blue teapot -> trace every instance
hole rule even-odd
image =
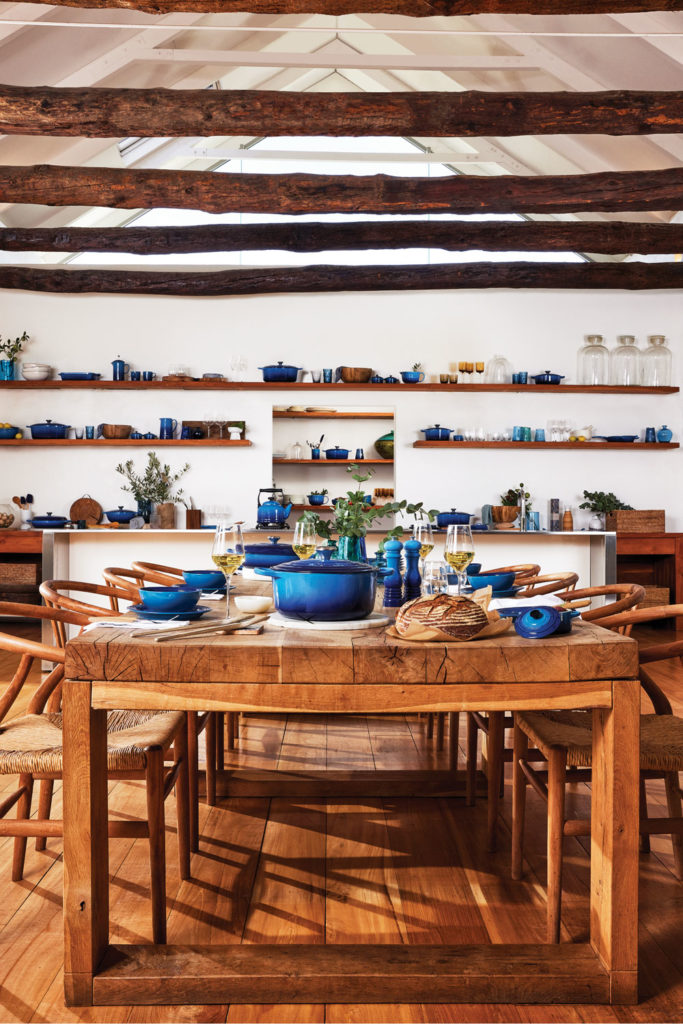
[[[262,527],[278,526],[284,527],[292,508],[292,504],[283,505],[284,497],[282,488],[259,489],[257,515],[257,526]],[[261,499],[262,493],[271,496],[263,501]]]

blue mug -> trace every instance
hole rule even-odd
[[[323,372],[323,382],[327,384],[332,383],[332,374],[333,372],[331,368],[324,368],[322,372]]]
[[[523,441],[523,427],[519,426],[513,426],[512,439],[514,441]]]
[[[85,435],[86,439],[94,439],[94,433],[95,429],[93,425],[86,425],[85,428]]]
[[[133,381],[140,381],[141,379],[141,372],[139,371],[130,371],[130,380]]]
[[[524,371],[517,374],[518,379],[518,383],[526,385],[528,382],[528,372]]]
[[[645,443],[655,443],[657,439],[656,436],[656,432],[654,427],[648,427],[645,431]]]
[[[151,371],[142,371],[142,379],[145,381],[150,381],[155,379],[155,373]]]
[[[512,376],[512,383],[515,384],[519,384],[520,382],[519,378],[521,374],[517,373],[513,373]]]
[[[177,427],[177,420],[170,418],[160,418],[160,431],[159,435],[160,439],[171,439],[174,437],[174,433]]]
[[[545,442],[546,438],[544,429],[538,429],[538,427],[535,431],[534,440],[537,442]]]

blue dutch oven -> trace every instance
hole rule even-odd
[[[269,543],[245,544],[245,560],[244,565],[248,567],[268,567],[292,560],[296,557],[292,544],[279,543],[279,536],[273,536],[268,538]]]
[[[420,431],[425,434],[425,440],[429,441],[444,440],[449,440],[452,430],[449,428],[443,428],[438,424],[436,424],[432,427],[428,428],[424,428]]]
[[[272,576],[274,602],[277,610],[287,617],[310,621],[345,621],[365,618],[373,612],[378,570],[365,563],[333,559],[323,561],[314,558],[282,563],[275,568],[256,568],[258,574]]]
[[[447,512],[439,512],[436,517],[438,528],[443,529],[451,525],[469,525],[471,518],[471,514],[456,511],[454,508]]]
[[[273,364],[259,368],[262,372],[264,382],[286,382],[291,383],[296,381],[301,368],[285,364],[281,361],[276,364]]]
[[[349,458],[350,450],[341,448],[338,445],[333,448],[325,450],[325,455],[328,460],[345,460]]]
[[[120,505],[117,510],[112,510],[105,512],[107,518],[111,523],[128,524],[137,514],[137,512],[132,510],[126,510]]]

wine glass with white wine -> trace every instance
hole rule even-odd
[[[315,553],[317,545],[316,540],[316,532],[314,523],[302,518],[297,521],[294,532],[293,547],[295,553],[301,559],[306,559],[312,557]]]
[[[245,562],[245,550],[242,532],[240,524],[228,525],[224,523],[219,523],[216,528],[213,545],[212,554],[213,561],[226,577],[226,619],[230,617],[230,580],[232,575]]]
[[[432,528],[430,523],[419,522],[414,524],[413,529],[413,539],[420,543],[421,574],[424,578],[425,561],[432,551],[434,547],[434,540]]]
[[[456,572],[458,579],[458,595],[461,595],[462,578],[468,565],[474,560],[474,546],[471,531],[469,525],[457,525],[453,524],[448,526],[445,550],[445,558],[448,563]]]

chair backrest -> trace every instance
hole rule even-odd
[[[94,618],[106,615],[116,616],[122,614],[118,606],[118,601],[130,601],[129,591],[109,585],[67,580],[50,580],[41,583],[39,590],[47,606],[80,613]],[[63,623],[54,620],[52,629],[58,646],[64,647],[66,640],[66,629]],[[102,596],[107,599],[107,604],[96,604],[79,600],[70,595],[74,593]]]
[[[607,585],[568,590],[563,592],[559,592],[555,595],[564,601],[569,608],[578,608],[581,612],[581,618],[587,621],[594,621],[606,618],[638,606],[645,599],[645,589],[640,585],[628,583],[617,583]],[[613,596],[615,601],[595,607],[591,607],[592,598]],[[630,634],[630,626],[626,631]]]
[[[579,578],[577,573],[571,572],[558,572],[530,577],[522,581],[522,590],[518,592],[517,597],[522,598],[573,590]]]
[[[488,570],[491,574],[496,573],[500,573],[515,572],[515,584],[520,585],[526,583],[531,577],[537,577],[540,573],[540,565],[530,563],[528,564],[522,564],[506,566]]]
[[[103,576],[107,584],[111,587],[126,592],[128,596],[124,599],[137,603],[141,602],[140,588],[144,586],[146,581],[144,573],[133,569],[114,567],[108,567],[103,570]],[[118,598],[113,598],[115,609],[119,611]]]
[[[132,569],[143,574],[145,581],[158,584],[164,586],[171,586],[185,583],[184,578],[182,574],[182,570],[178,568],[155,563],[135,561],[132,564]]]
[[[29,676],[34,660],[39,659],[53,662],[56,666],[40,684],[29,702],[28,709],[29,713],[42,713],[49,699],[53,697],[63,678],[65,654],[62,648],[0,631],[0,649],[20,656],[19,664],[11,680],[0,697],[0,722],[4,719],[15,702]],[[89,621],[87,617],[78,613],[52,608],[9,602],[0,602],[0,616],[4,618],[15,617],[37,621],[47,620],[82,626],[87,625]]]

